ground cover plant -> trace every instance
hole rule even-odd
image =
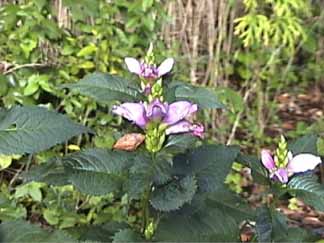
[[[112,149],[90,147],[61,156],[54,156],[44,163],[33,167],[23,175],[25,183],[40,183],[55,186],[72,185],[83,195],[87,197],[79,200],[76,207],[80,207],[89,197],[110,195],[115,199],[122,198],[125,210],[118,220],[98,220],[106,208],[96,208],[97,218],[82,220],[71,227],[63,227],[57,212],[47,212],[47,222],[61,226],[62,230],[44,229],[21,220],[3,222],[0,227],[3,242],[32,241],[112,241],[116,242],[155,241],[238,241],[242,224],[255,224],[255,241],[278,241],[313,240],[319,238],[316,234],[297,227],[289,227],[284,216],[275,209],[281,198],[292,196],[300,198],[319,210],[323,210],[324,195],[322,187],[313,171],[321,163],[321,159],[317,154],[317,135],[305,136],[288,145],[283,135],[275,151],[263,150],[261,155],[252,156],[244,155],[238,146],[228,146],[203,141],[204,128],[195,115],[201,109],[213,109],[224,108],[213,91],[209,89],[172,80],[165,75],[171,71],[174,64],[173,58],[167,58],[158,67],[151,44],[143,60],[137,60],[130,57],[124,58],[129,71],[138,75],[138,81],[131,81],[118,76],[102,73],[89,74],[76,83],[63,85],[62,87],[89,96],[99,102],[113,103],[111,112],[124,118],[125,129],[120,128],[120,137]],[[61,114],[40,107],[26,106],[3,110],[1,114],[1,154],[34,154],[82,133],[92,134],[91,129],[73,122]],[[236,194],[228,189],[224,182],[234,162],[239,162],[250,168],[256,182],[265,184],[273,194],[273,199],[259,208],[254,209]],[[26,187],[24,192],[37,200],[37,190]],[[132,210],[140,215],[134,220],[129,220]]]

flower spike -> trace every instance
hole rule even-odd
[[[274,156],[273,156],[269,150],[263,149],[261,152],[261,161],[263,165],[269,172],[269,177],[274,180],[278,181],[282,183],[287,183],[289,178],[295,174],[305,172],[313,169],[322,162],[320,157],[307,153],[302,153],[294,156],[291,151],[288,151],[287,144],[283,136],[282,137],[278,147]]]

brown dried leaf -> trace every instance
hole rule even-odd
[[[126,134],[122,137],[114,144],[113,148],[118,150],[133,151],[137,149],[137,147],[143,143],[145,139],[145,137],[143,134],[137,133],[128,133],[130,134]]]

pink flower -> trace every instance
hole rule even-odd
[[[129,57],[125,57],[125,62],[129,71],[138,75],[143,78],[147,79],[152,80],[156,79],[171,71],[172,68],[174,63],[174,59],[172,58],[168,58],[163,61],[160,65],[159,67],[142,62],[141,62],[134,58]]]
[[[298,173],[304,172],[309,170],[313,170],[316,166],[322,162],[320,157],[312,155],[313,154],[304,153],[293,156],[289,150],[288,155],[288,164],[284,167],[278,167],[275,163],[274,159],[270,151],[263,149],[261,152],[261,161],[264,166],[270,173],[270,178],[281,182],[282,183],[288,183],[288,177],[292,176],[293,174]]]
[[[167,125],[166,128],[166,134],[185,133],[191,133],[196,136],[202,137],[204,130],[203,124],[193,124],[186,119],[193,114],[198,110],[198,106],[187,101],[178,101],[171,104],[163,103],[160,100],[156,99],[150,103],[146,105],[142,103],[125,103],[118,106],[114,106],[112,112],[125,118],[133,122],[137,125],[143,129],[145,129],[147,124],[152,121],[156,122],[160,122]]]

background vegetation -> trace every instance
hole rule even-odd
[[[25,218],[32,222],[39,222],[46,227],[68,229],[75,225],[99,224],[104,222],[119,221],[132,209],[127,208],[124,197],[117,201],[110,195],[105,197],[85,196],[74,190],[72,186],[55,187],[36,182],[21,185],[22,175],[34,164],[41,164],[54,154],[65,154],[94,144],[98,147],[109,148],[120,135],[117,130],[121,121],[111,115],[109,105],[100,106],[89,98],[67,92],[61,85],[75,82],[89,73],[97,71],[132,77],[127,72],[122,59],[127,56],[143,56],[150,42],[154,43],[158,61],[170,55],[176,59],[175,79],[213,88],[229,109],[221,111],[209,111],[202,117],[207,128],[209,139],[228,144],[240,143],[247,152],[257,152],[261,148],[275,143],[274,138],[282,133],[291,138],[314,131],[324,136],[323,108],[324,104],[324,58],[324,1],[288,0],[267,0],[263,1],[251,0],[182,0],[166,1],[144,0],[125,1],[59,0],[36,0],[12,1],[0,1],[0,85],[1,107],[10,108],[17,104],[24,105],[38,104],[65,113],[76,121],[93,128],[97,135],[91,142],[87,136],[81,136],[63,146],[59,146],[35,156],[1,156],[0,163],[1,190],[0,197],[0,221]],[[242,181],[246,179],[241,176],[242,166],[238,165],[228,180],[235,190],[241,193]],[[134,225],[141,212],[134,209],[133,217],[128,218]]]

